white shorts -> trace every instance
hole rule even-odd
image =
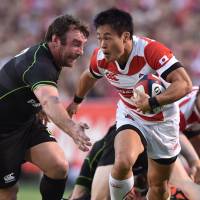
[[[135,127],[140,130],[146,140],[147,144],[147,153],[149,158],[156,159],[167,158],[171,158],[178,155],[179,154],[181,149],[179,141],[179,119],[168,120],[163,122],[149,124],[145,124],[141,122],[138,118],[136,118],[132,115],[131,114],[131,110],[128,109],[120,103],[119,102],[118,107],[116,114],[117,129],[122,126],[125,125],[131,125]]]

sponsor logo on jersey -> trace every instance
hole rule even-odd
[[[121,186],[113,183],[110,183],[111,186],[115,188],[121,188]]]
[[[135,121],[135,119],[130,115],[128,114],[124,117],[130,119],[133,121]]]
[[[121,88],[117,88],[119,93],[126,98],[130,98],[133,94],[133,89],[127,89]]]
[[[145,75],[143,73],[139,73],[139,78],[143,77]]]
[[[35,101],[37,100],[31,99],[27,101],[27,103],[32,105],[34,107],[40,107],[42,105],[38,102]]]
[[[9,174],[5,176],[4,176],[3,180],[4,178],[5,183],[9,183],[15,181],[16,179],[13,172]]]
[[[116,81],[120,80],[117,78],[117,74],[116,73],[108,72],[107,71],[106,76],[109,80]]]

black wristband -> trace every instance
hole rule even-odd
[[[149,105],[150,106],[152,113],[154,109],[160,106],[160,105],[155,96],[153,97],[151,97],[148,99]]]
[[[75,103],[80,104],[83,100],[85,98],[80,97],[75,95],[73,100],[74,102]]]

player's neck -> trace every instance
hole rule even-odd
[[[127,43],[124,50],[124,54],[119,58],[118,63],[121,65],[125,65],[127,62],[132,51],[133,47],[133,41],[131,40],[128,42]]]

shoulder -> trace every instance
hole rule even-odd
[[[144,56],[147,61],[148,64],[155,70],[156,70],[162,67],[167,63],[170,62],[168,61],[174,57],[174,56],[172,51],[167,47],[163,44],[155,40],[152,40],[148,41],[144,48]]]
[[[92,60],[93,60],[97,62],[99,62],[105,59],[105,57],[101,49],[100,48],[96,48],[96,50],[95,48],[92,54],[91,59]]]
[[[145,55],[148,56],[150,54],[152,54],[156,52],[168,51],[172,51],[170,49],[160,42],[157,41],[153,39],[147,38],[149,37],[137,36],[133,36],[133,41],[137,44],[136,47],[141,50],[143,50]]]
[[[92,57],[91,55],[90,66],[94,68],[96,67],[105,68],[106,68],[108,64],[105,59],[105,57],[102,50],[100,48],[96,48],[93,52]]]

